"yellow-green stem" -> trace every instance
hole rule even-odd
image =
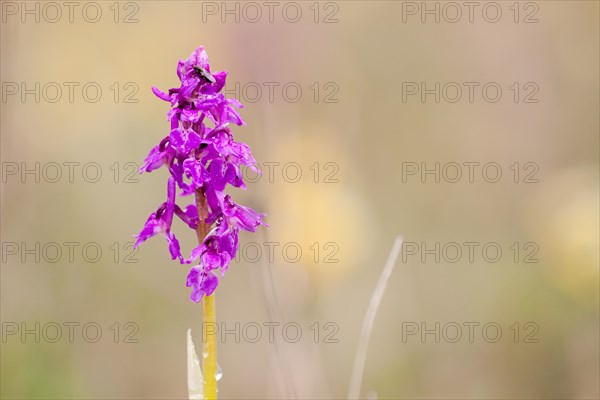
[[[217,368],[216,335],[212,334],[208,335],[203,334],[202,355],[202,369],[204,382],[203,389],[203,399],[208,400],[217,400],[217,385],[216,376]],[[208,214],[208,209],[205,194],[203,189],[197,189],[195,195],[199,218],[199,223],[197,229],[197,233],[199,244],[202,244],[211,227],[204,222],[207,218]],[[202,300],[203,320],[203,332],[209,327],[216,327],[215,297],[214,293],[210,296],[204,296]]]
[[[205,400],[217,399],[217,386],[216,375],[217,371],[216,334],[211,334],[209,335],[205,335],[205,340],[203,343],[203,356],[202,360],[204,381],[203,392]],[[210,296],[204,296],[202,302],[204,322],[205,326],[216,326],[215,304],[214,293]]]

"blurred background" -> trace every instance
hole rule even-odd
[[[134,253],[130,244],[148,216],[165,200],[167,170],[138,175],[136,170],[150,150],[168,133],[167,104],[152,96],[151,85],[165,90],[179,85],[175,66],[201,44],[207,49],[213,71],[229,70],[227,94],[243,101],[246,126],[232,129],[238,140],[248,143],[264,174],[259,178],[248,170],[248,191],[230,190],[236,201],[265,213],[270,227],[240,237],[240,253],[216,291],[221,398],[345,398],[363,320],[373,290],[397,235],[405,241],[374,323],[360,397],[428,399],[599,398],[598,256],[599,4],[591,1],[479,2],[471,10],[460,3],[372,1],[271,3],[163,1],[49,3],[2,1],[1,50],[1,174],[1,397],[9,399],[187,399],[185,333],[190,327],[198,349],[202,339],[201,306],[190,301],[185,279],[189,268],[171,260],[163,238],[153,238]],[[195,234],[180,223],[173,227],[186,253],[194,247]]]

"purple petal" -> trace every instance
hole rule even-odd
[[[174,147],[182,154],[188,156],[191,151],[199,146],[201,142],[201,138],[196,132],[191,129],[178,128],[172,130],[170,134],[171,142]]]
[[[175,208],[176,184],[175,178],[171,176],[168,180],[167,191],[167,198],[165,214],[162,218],[169,230],[172,223],[172,220]]]
[[[165,238],[168,244],[169,249],[172,259],[174,260],[179,257],[180,262],[184,264],[184,260],[182,255],[181,254],[179,242],[173,233],[169,231],[164,234]]]
[[[187,276],[187,279],[186,286],[189,287],[193,286],[199,279],[199,274],[200,274],[202,270],[200,265],[196,265],[190,269],[190,271]]]
[[[210,251],[212,252],[207,252],[203,254],[200,258],[201,262],[201,264],[205,270],[211,270],[219,268],[222,266],[222,262],[221,255],[217,253]]]
[[[160,144],[152,149],[146,158],[144,165],[140,169],[140,173],[145,172],[150,172],[157,169],[166,164],[171,164],[173,160],[174,156],[174,151],[169,143],[169,135],[160,142]]]
[[[186,261],[188,264],[194,261],[200,256],[202,252],[205,248],[203,245],[199,245],[192,250],[190,256]]]
[[[231,259],[235,258],[238,246],[238,230],[235,228],[230,228],[228,232],[220,237],[220,249],[225,252],[229,255]]]
[[[246,189],[241,172],[238,166],[232,163],[229,163],[225,175],[225,181],[235,187],[239,187],[243,189]]]
[[[226,195],[224,200],[225,204],[225,208],[223,211],[232,226],[236,226],[248,231],[255,232],[259,225],[266,225],[261,219],[266,215],[260,214],[248,207],[241,206],[232,201],[230,196]]]
[[[199,66],[204,68],[208,70],[210,70],[210,66],[208,62],[208,56],[203,46],[199,46],[199,47],[195,49],[188,60],[188,63],[192,65],[193,66]]]
[[[168,94],[162,91],[156,87],[154,86],[152,86],[152,92],[159,98],[165,101],[171,102],[171,96]]]
[[[212,161],[209,166],[208,170],[210,178],[210,182],[216,191],[223,191],[227,182],[225,178],[226,166],[222,159],[217,158]]]
[[[210,271],[205,274],[201,283],[201,288],[207,296],[210,296],[214,291],[218,285],[219,281],[219,280],[217,276],[214,272]]]
[[[137,239],[134,245],[134,248],[138,247],[142,243],[152,237],[161,232],[161,228],[159,223],[156,219],[156,213],[152,213],[147,220],[144,226],[138,235],[135,236]]]
[[[208,83],[202,86],[200,90],[201,94],[214,94],[218,93],[222,90],[226,83],[227,71],[221,71],[212,75],[216,79],[215,83]]]
[[[157,169],[161,167],[164,163],[163,153],[159,149],[158,145],[151,150],[146,158],[145,158],[143,166],[139,168],[140,173],[145,172],[150,172]]]
[[[191,76],[191,77],[182,81],[182,85],[178,94],[177,95],[179,102],[181,103],[192,100],[192,96],[193,92],[197,89],[200,83],[200,78],[194,75]]]
[[[209,175],[201,161],[191,158],[185,160],[183,164],[183,168],[186,174],[186,176],[190,178],[194,187],[198,188],[202,187],[209,177]]]
[[[192,204],[191,204],[186,207],[185,213],[188,217],[189,218],[193,220],[197,220],[199,219],[198,212],[196,205]]]
[[[197,215],[196,206],[192,205],[188,205],[185,212],[178,206],[176,204],[175,209],[175,215],[176,215],[185,223],[192,229],[196,229],[198,225],[199,220]],[[187,210],[188,211],[191,208],[193,208],[193,212],[196,212],[195,217],[188,214]]]
[[[210,183],[206,188],[205,193],[208,205],[213,212],[219,210],[223,210],[224,198],[224,193],[221,191],[217,191]]]
[[[202,296],[206,295],[208,296],[212,294],[218,285],[219,281],[217,275],[211,271],[206,272],[199,266],[193,266],[187,276],[186,285],[187,286],[192,288],[190,299],[194,302],[200,302]]]
[[[226,252],[222,252],[224,253],[221,253],[221,276],[224,276],[225,272],[228,268],[231,259],[230,255]]]

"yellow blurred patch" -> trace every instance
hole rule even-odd
[[[533,199],[531,205],[532,209],[530,223],[535,232],[534,235],[544,239],[540,246],[544,254],[541,264],[550,274],[557,285],[575,298],[587,302],[593,301],[597,308],[599,272],[599,206],[598,177],[594,168],[580,167],[558,175],[545,184],[539,196]],[[536,224],[535,221],[545,221]]]
[[[355,176],[351,169],[356,164],[350,162],[339,145],[335,144],[327,129],[313,129],[284,136],[286,140],[276,147],[274,152],[280,160],[292,160],[302,165],[303,178],[294,183],[283,183],[275,185],[274,195],[277,200],[272,203],[270,219],[278,224],[272,227],[272,235],[282,242],[298,242],[303,251],[299,264],[319,275],[318,281],[336,278],[350,271],[366,260],[367,256],[372,249],[373,231],[368,209],[368,204],[363,194],[354,187],[350,177]],[[339,169],[332,177],[336,182],[324,183],[324,176],[334,169],[324,170],[325,163],[334,163]],[[308,168],[318,162],[319,177],[315,180],[315,169]]]

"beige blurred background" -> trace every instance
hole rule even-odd
[[[258,101],[251,87],[240,97],[247,126],[233,129],[237,139],[249,143],[259,164],[280,163],[245,191],[229,190],[238,201],[268,214],[269,228],[240,236],[247,256],[232,264],[216,293],[218,320],[231,329],[253,323],[263,327],[263,337],[256,343],[229,335],[219,343],[218,357],[223,373],[218,392],[222,398],[341,398],[347,394],[354,357],[368,303],[395,237],[433,249],[435,244],[479,242],[473,262],[465,254],[456,262],[406,254],[397,261],[373,328],[361,392],[361,397],[426,399],[599,398],[598,251],[599,5],[593,1],[498,2],[503,15],[493,24],[481,15],[486,2],[478,3],[470,23],[466,6],[459,21],[446,3],[427,2],[427,8],[440,7],[440,23],[431,14],[421,23],[421,3],[382,1],[276,3],[271,20],[262,1],[260,18],[244,3],[174,1],[98,2],[91,6],[77,2],[72,23],[63,4],[61,17],[44,3],[27,2],[29,9],[39,8],[40,23],[22,9],[24,3],[2,1],[1,54],[2,263],[1,268],[1,398],[148,399],[187,399],[185,332],[191,327],[198,347],[201,340],[201,307],[188,301],[187,268],[171,261],[162,238],[150,239],[127,263],[132,237],[165,197],[166,170],[134,176],[132,163],[140,164],[151,147],[168,133],[167,104],[153,97],[149,87],[177,87],[176,65],[199,45],[206,46],[213,70],[229,70],[229,91],[253,81],[264,89]],[[439,163],[499,163],[503,176],[498,183],[488,183],[477,168],[472,184],[465,175],[456,183],[405,174],[408,163]],[[403,82],[480,83],[471,104],[465,91],[460,101],[414,95],[403,101]],[[463,336],[453,344],[454,331],[438,329],[441,338],[406,334],[411,323],[428,328],[461,325]],[[502,88],[502,98],[494,104],[482,98],[481,86],[493,81]],[[483,259],[480,248],[491,241],[504,250],[499,262]],[[194,233],[180,224],[174,228],[186,253],[194,246]],[[280,327],[293,321],[303,332],[297,344],[285,340]],[[86,322],[102,327],[102,337],[94,344],[81,333]],[[481,334],[483,325],[501,326],[502,335],[494,344]],[[40,81],[39,104],[32,93],[21,98],[22,81],[31,89]],[[103,92],[97,102],[86,101],[81,89],[89,82],[88,100],[98,85]],[[279,322],[274,344],[268,342],[265,322]],[[536,183],[525,183],[525,163],[534,163]],[[277,299],[270,300],[267,267],[271,271]],[[62,337],[52,344],[54,323],[62,327]],[[478,324],[471,343],[467,337],[469,321]],[[271,261],[264,242],[278,242]],[[264,82],[276,82],[272,102]],[[537,103],[523,102],[535,87]],[[75,82],[72,103],[65,82]],[[71,344],[66,323],[76,323]],[[519,163],[518,183],[514,183],[513,163]],[[301,99],[291,102],[296,87],[302,90]],[[537,263],[523,262],[533,249]],[[62,96],[55,103],[55,85],[62,87]],[[67,243],[78,243],[70,260]],[[35,169],[39,162],[39,173],[22,174],[24,168]],[[254,242],[263,250],[255,262]],[[55,163],[61,166],[62,177],[56,180]],[[299,260],[293,260],[297,246],[303,251]],[[74,167],[72,183],[65,162]],[[240,13],[223,15],[224,6]],[[293,182],[298,165],[303,177]],[[292,24],[297,8],[303,14]]]

